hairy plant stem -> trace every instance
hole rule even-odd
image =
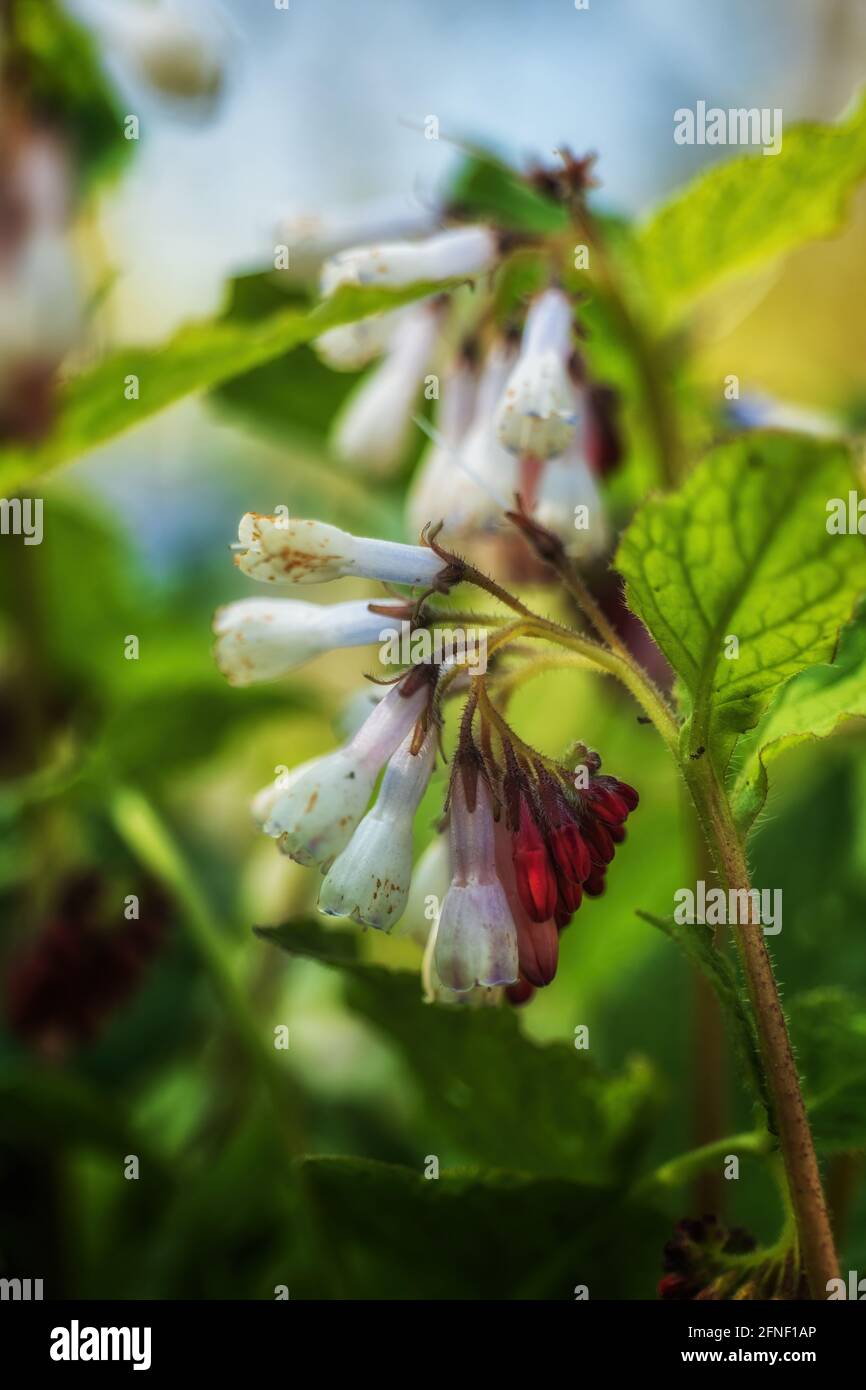
[[[772,1121],[778,1139],[803,1267],[813,1299],[825,1299],[829,1279],[838,1277],[839,1269],[832,1230],[810,1127],[774,971],[760,923],[754,920],[733,925],[734,936],[757,1027],[759,1044],[773,1112]],[[743,843],[735,825],[727,798],[706,755],[699,763],[691,762],[684,768],[685,778],[701,821],[720,882],[728,890],[749,890],[751,886]],[[749,902],[749,917],[753,914],[751,898]]]

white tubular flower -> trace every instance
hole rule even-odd
[[[419,462],[407,499],[406,517],[409,534],[418,536],[427,523],[441,519],[443,503],[453,474],[457,469],[454,457],[471,423],[477,388],[477,380],[474,363],[464,354],[443,383],[436,422],[438,438],[430,443]]]
[[[444,567],[443,562],[427,547],[356,536],[323,522],[246,513],[239,524],[235,563],[245,575],[261,582],[320,583],[344,577],[365,578],[410,585],[433,583]]]
[[[376,802],[360,823],[348,845],[334,861],[323,882],[319,898],[319,910],[326,915],[347,916],[362,924],[389,932],[403,914],[408,900],[413,860],[413,820],[434,766],[436,751],[435,732],[429,731],[420,752],[412,755],[413,729],[388,763]]]
[[[446,987],[458,992],[468,991],[476,985],[494,986],[512,983],[518,978],[518,948],[516,928],[504,889],[497,875],[495,855],[494,825],[490,795],[480,776],[477,780],[475,809],[470,812],[466,802],[462,776],[458,767],[454,777],[451,807],[450,842],[454,877],[443,904],[435,940],[434,961],[436,974]]]
[[[432,234],[440,217],[436,210],[393,195],[388,195],[321,215],[293,214],[278,221],[276,232],[277,241],[289,248],[291,268],[306,275],[318,270],[323,261],[348,247],[355,247],[369,243]]]
[[[314,340],[313,346],[321,360],[334,371],[358,371],[386,351],[393,340],[396,330],[407,314],[405,308],[375,315],[333,328]]]
[[[447,478],[443,475],[437,519],[442,518],[446,521],[446,535],[473,535],[503,524],[504,511],[513,504],[519,477],[518,461],[499,443],[495,428],[495,410],[515,360],[514,349],[501,341],[491,349],[483,368],[472,422],[459,448],[451,457],[451,471]]]
[[[414,242],[402,241],[355,247],[343,251],[325,262],[321,276],[322,296],[329,296],[342,284],[369,285],[384,287],[400,287],[424,281],[437,281],[476,275],[490,268],[498,256],[497,236],[488,226],[477,225],[445,231],[426,239]]]
[[[566,294],[551,288],[533,302],[527,316],[519,359],[507,383],[497,414],[497,430],[500,441],[514,453],[545,459],[563,452],[574,438],[578,421],[578,398],[568,369],[572,350],[572,308]]]
[[[401,693],[402,682],[392,688],[345,747],[293,769],[271,805],[264,791],[259,793],[254,804],[254,814],[265,815],[264,832],[277,840],[281,851],[302,864],[329,866],[348,844],[368,806],[379,771],[410,732],[429,699],[429,688],[424,684],[406,698]]]
[[[534,519],[554,533],[563,541],[567,553],[575,558],[588,559],[605,552],[610,542],[610,532],[604,507],[597,485],[582,449],[575,441],[565,453],[545,463],[532,514]]]
[[[448,843],[445,835],[437,834],[422,853],[414,867],[407,906],[400,925],[399,936],[409,938],[422,948],[427,945],[433,924],[437,918],[450,884],[451,872]]]
[[[119,6],[115,0],[86,0],[82,7],[86,17],[92,20],[107,43],[137,75],[162,96],[184,103],[212,104],[223,88],[228,55],[229,31],[224,12],[211,0],[204,4],[201,0],[158,0],[157,4],[127,3]]]
[[[240,686],[277,679],[324,651],[371,644],[380,641],[383,629],[391,622],[401,620],[406,605],[394,605],[393,617],[369,611],[369,604],[381,602],[374,598],[324,606],[299,601],[253,598],[232,603],[219,609],[214,617],[213,630],[217,637],[215,656],[217,665],[230,684]]]
[[[399,465],[406,452],[415,405],[431,355],[436,344],[440,321],[438,306],[425,303],[416,307],[398,323],[384,361],[357,386],[339,414],[333,433],[333,450],[341,460],[355,468],[377,476],[387,476]]]

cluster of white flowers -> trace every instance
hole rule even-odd
[[[566,292],[553,285],[531,301],[519,343],[512,334],[486,333],[484,351],[472,340],[444,367],[441,392],[437,374],[427,375],[442,346],[445,310],[440,296],[327,331],[315,344],[325,363],[338,370],[357,370],[378,358],[382,359],[351,393],[333,428],[332,443],[337,457],[347,465],[376,477],[392,475],[405,459],[423,383],[435,380],[438,411],[430,446],[421,457],[405,510],[408,530],[414,536],[429,521],[444,521],[444,538],[461,541],[498,530],[518,491],[529,513],[560,537],[571,556],[589,558],[605,551],[611,539],[592,463],[592,397],[584,385],[574,348],[574,308]],[[321,290],[327,297],[344,284],[392,287],[476,278],[496,268],[502,241],[490,227],[477,225],[452,228],[424,238],[350,247],[326,259],[321,271]]]

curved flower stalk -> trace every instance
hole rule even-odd
[[[415,242],[401,241],[346,249],[324,263],[321,276],[321,293],[327,297],[343,284],[401,287],[425,281],[438,281],[475,276],[493,267],[499,254],[500,239],[490,227],[480,225],[449,229],[429,238]]]
[[[344,407],[334,426],[332,442],[337,457],[354,468],[375,476],[385,476],[393,472],[405,455],[412,423],[413,412],[438,335],[441,306],[435,302],[413,307],[392,326],[385,359],[358,386]]]
[[[526,320],[519,358],[507,382],[497,414],[497,434],[503,445],[518,455],[547,459],[563,452],[574,439],[578,425],[580,406],[577,390],[571,374],[573,323],[573,308],[568,298],[561,290],[548,289],[532,303]]]
[[[420,749],[415,749],[415,730],[410,733],[388,763],[376,801],[359,825],[346,848],[332,864],[319,892],[319,910],[328,915],[348,916],[361,924],[388,931],[400,920],[408,900],[412,870],[413,848],[413,820],[433,769],[437,743],[435,730],[429,728]]]
[[[324,608],[320,605],[293,600],[251,598],[232,603],[217,610],[212,627],[217,637],[214,650],[217,665],[230,684],[240,686],[277,679],[322,653],[334,649],[368,645],[380,641],[383,629],[389,622],[399,622],[408,618],[409,610],[405,604],[377,604],[377,612],[370,609],[375,599],[350,601]]]

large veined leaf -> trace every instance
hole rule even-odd
[[[421,283],[396,290],[345,286],[311,310],[281,309],[252,325],[229,317],[187,325],[166,344],[156,348],[124,348],[90,370],[70,380],[62,387],[58,424],[50,436],[37,450],[12,449],[0,452],[0,489],[9,491],[129,429],[187,395],[208,390],[290,351],[332,328],[454,286],[451,282]],[[137,399],[126,398],[137,390]]]
[[[837,656],[832,664],[814,666],[802,672],[783,686],[748,740],[748,749],[739,769],[734,789],[734,806],[738,821],[743,829],[750,828],[767,799],[769,766],[780,753],[807,739],[829,736],[849,717],[866,717],[866,611],[862,610],[843,631]]]
[[[646,281],[658,306],[671,313],[680,312],[702,293],[729,276],[750,269],[809,240],[830,235],[843,221],[849,193],[866,174],[866,98],[862,98],[850,115],[836,125],[802,121],[783,132],[782,149],[774,156],[752,151],[711,168],[657,210],[640,232],[639,241]]]
[[[600,1184],[631,1172],[656,1105],[656,1082],[643,1061],[618,1076],[604,1075],[588,1054],[565,1042],[540,1046],[523,1037],[514,1011],[495,1008],[442,1007],[423,1004],[418,976],[405,971],[393,971],[358,960],[356,932],[326,931],[307,923],[260,930],[260,935],[293,954],[315,959],[345,972],[348,982],[348,1003],[398,1043],[400,1054],[416,1077],[423,1100],[423,1129],[429,1129],[429,1152],[437,1152],[436,1144],[457,1145],[464,1155],[497,1166]]]
[[[535,1177],[504,1171],[441,1171],[436,1179],[403,1167],[355,1158],[308,1158],[299,1167],[319,1243],[325,1241],[334,1287],[302,1289],[301,1296],[376,1299],[549,1299],[653,1297],[666,1219],[647,1206],[627,1201],[619,1189],[587,1187],[573,1181]]]
[[[627,582],[627,600],[652,634],[677,673],[684,711],[683,752],[694,759],[707,753],[724,770],[738,736],[756,724],[778,686],[807,667],[832,659],[840,627],[850,618],[858,596],[866,590],[866,549],[860,536],[828,533],[827,500],[847,496],[852,479],[848,450],[842,444],[768,430],[741,437],[713,449],[676,494],[648,500],[624,535],[616,562]]]

